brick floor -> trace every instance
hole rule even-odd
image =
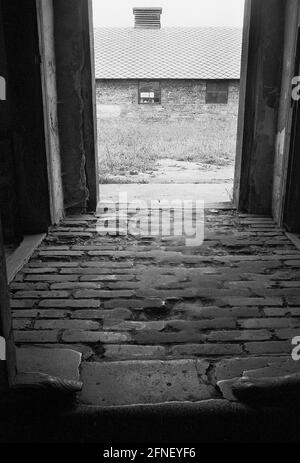
[[[97,220],[93,215],[68,218],[58,227],[53,228],[44,242],[11,284],[11,303],[13,312],[15,340],[22,358],[33,346],[76,350],[82,353],[82,373],[84,380],[83,402],[93,403],[93,390],[96,403],[113,404],[117,391],[113,392],[111,401],[105,392],[103,402],[96,387],[101,362],[110,363],[109,374],[116,381],[124,379],[124,369],[120,368],[120,362],[125,362],[131,379],[126,382],[126,387],[143,376],[141,401],[145,401],[145,367],[148,361],[152,371],[166,371],[169,378],[177,362],[179,370],[183,372],[180,381],[185,384],[186,379],[182,361],[188,360],[189,377],[193,378],[192,395],[186,395],[171,386],[170,378],[159,386],[163,393],[148,395],[157,400],[199,400],[221,396],[215,381],[234,378],[245,370],[256,370],[272,365],[280,360],[290,361],[292,349],[291,339],[300,334],[300,253],[282,230],[275,227],[271,219],[237,214],[233,211],[208,210],[205,217],[205,241],[201,246],[186,247],[184,237],[144,237],[99,235],[96,230]],[[202,375],[196,373],[204,361],[206,366]],[[195,381],[199,380],[199,394],[195,393]],[[127,399],[120,398],[117,403],[128,403]],[[100,387],[111,388],[110,383]],[[90,373],[94,366],[95,377]],[[168,388],[175,393],[167,394]]]

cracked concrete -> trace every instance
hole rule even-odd
[[[192,360],[154,361],[137,361],[132,361],[101,363],[84,363],[82,367],[82,377],[84,386],[80,399],[85,404],[111,405],[148,404],[181,401],[196,401],[210,399],[212,387],[205,384],[206,377],[205,373],[208,366],[207,362]],[[201,363],[197,368],[197,362]]]

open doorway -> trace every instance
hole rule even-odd
[[[96,0],[94,4],[97,120],[98,128],[99,183],[101,199],[116,199],[119,193],[126,190],[130,199],[201,199],[207,204],[232,203],[235,163],[239,99],[243,12],[243,2],[239,2],[239,8],[235,12],[228,7],[230,22],[224,15],[224,2],[215,1],[216,12],[215,17],[210,17],[210,9],[205,3],[204,18],[195,2],[187,7],[184,16],[177,15],[181,8],[178,2],[161,2],[162,7],[149,8],[148,2],[140,2],[142,6],[132,8],[131,2],[115,2],[113,8],[122,9],[123,14],[113,15],[111,8]]]
[[[119,405],[180,400],[198,401],[222,397],[215,388],[214,373],[220,372],[222,359],[240,361],[240,357],[249,358],[252,367],[252,360],[266,356],[265,367],[271,354],[289,354],[290,344],[281,338],[284,334],[273,329],[274,313],[284,305],[295,306],[295,300],[288,302],[291,293],[295,294],[298,284],[290,279],[289,267],[293,268],[299,258],[281,230],[276,229],[270,218],[238,218],[233,211],[217,211],[213,209],[208,212],[206,240],[191,244],[181,237],[167,241],[158,236],[124,239],[99,236],[99,216],[83,215],[69,217],[58,227],[51,229],[43,248],[36,253],[11,287],[15,322],[15,338],[19,348],[26,350],[29,345],[77,349],[75,374],[77,379],[81,373],[85,389],[81,398],[84,404]],[[137,88],[140,111],[154,110],[161,103],[163,90],[153,78],[141,79]],[[149,381],[149,365],[146,361],[154,362],[153,381]],[[87,88],[79,86],[75,78],[77,95],[83,96]],[[163,393],[157,394],[158,377],[162,378]],[[161,371],[161,360],[168,362],[166,373]],[[157,132],[151,134],[153,145],[159,129],[157,124]],[[79,106],[81,110],[87,106],[79,98]],[[158,183],[154,185],[159,194],[162,184]],[[83,360],[80,372],[78,366],[81,353]],[[74,182],[72,186],[79,189],[83,184]],[[69,164],[74,167],[74,150]],[[259,36],[271,42],[259,29]],[[271,327],[269,331],[260,329],[262,325]],[[270,15],[265,5],[264,18]],[[84,180],[85,174],[82,168],[80,180]],[[78,29],[74,26],[73,33],[78,37]],[[221,104],[216,94],[211,98]],[[79,111],[75,110],[71,114],[74,119]],[[82,160],[88,153],[88,149],[84,149]],[[91,125],[91,118],[86,118],[87,125]],[[280,8],[276,16],[283,16]],[[37,359],[39,355],[31,355],[31,359]],[[211,93],[218,94],[215,86]],[[76,135],[73,125],[72,138]],[[261,322],[262,309],[265,319]],[[272,28],[272,36],[278,31]],[[213,384],[207,384],[211,377]],[[145,184],[137,184],[141,189]]]

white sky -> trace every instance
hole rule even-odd
[[[243,23],[244,0],[93,0],[94,8],[94,25],[97,27],[133,27],[133,17],[132,8],[141,6],[146,7],[163,7],[162,20],[162,26],[168,27],[173,26],[219,26],[242,27]]]

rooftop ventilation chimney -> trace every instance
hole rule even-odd
[[[133,13],[135,17],[135,28],[138,29],[160,29],[161,27],[161,20],[162,8],[143,8],[137,7],[139,8],[133,8]]]

